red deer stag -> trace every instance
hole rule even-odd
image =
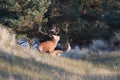
[[[57,51],[54,50],[57,45],[59,40],[60,40],[60,36],[58,34],[60,30],[58,29],[60,28],[53,27],[50,31],[52,34],[52,39],[44,42],[40,43],[39,48],[40,52],[49,53],[57,54],[58,52],[62,53],[62,51],[61,50]],[[43,32],[41,29],[41,27],[39,27],[39,32],[46,35],[50,36],[51,35],[46,32]]]

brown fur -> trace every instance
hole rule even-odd
[[[40,52],[51,53],[53,50],[54,52],[55,47],[56,47],[59,40],[60,40],[60,36],[53,35],[53,39],[42,43],[40,43],[39,48]]]
[[[50,53],[53,55],[58,55],[64,52],[61,50],[55,50]]]

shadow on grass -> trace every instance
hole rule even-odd
[[[38,80],[38,78],[35,78],[34,76],[34,78],[25,74],[21,73],[22,74],[16,74],[8,71],[2,70],[0,70],[0,80]],[[39,79],[40,79],[40,78],[39,77]]]
[[[0,68],[1,69],[0,72],[0,79],[3,80],[12,80],[10,79],[15,80],[44,80],[42,79],[46,80],[44,79],[49,80],[119,80],[120,76],[120,75],[95,75],[87,74],[87,73],[83,75],[84,74],[79,74],[67,71],[64,69],[60,68],[50,65],[40,62],[38,62],[33,59],[26,59],[16,56],[9,54],[3,51],[0,51],[0,61],[7,63],[10,65],[16,67],[14,66],[19,66],[19,68],[22,68],[24,70],[28,70],[33,73],[36,72],[38,72],[38,75],[42,75],[40,74],[42,73],[46,75],[41,78],[37,78],[36,76],[30,76],[21,72],[22,73],[11,72],[11,71]],[[46,78],[44,77],[48,77],[48,79]]]
[[[36,72],[40,73],[41,76],[41,73],[46,74],[46,77],[51,77],[52,80],[61,80],[61,78],[66,78],[64,77],[69,78],[71,76],[75,76],[79,77],[81,76],[72,72],[67,71],[64,69],[49,65],[45,63],[35,61],[34,59],[26,59],[16,56],[10,54],[2,51],[0,51],[0,61],[3,62],[7,63],[12,66],[18,66],[23,69],[28,70],[32,72]],[[7,71],[0,71],[0,75],[3,73],[7,73]],[[21,72],[20,76],[22,74]]]

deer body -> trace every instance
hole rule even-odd
[[[56,47],[60,39],[60,36],[58,35],[59,31],[59,28],[53,27],[50,31],[52,35],[52,39],[44,42],[40,43],[39,48],[40,52],[47,53],[51,53],[53,55],[58,55],[64,52],[63,50],[55,50]],[[50,36],[51,35],[47,33],[42,31],[41,28],[41,26],[38,31],[39,32],[45,35],[46,35]],[[70,49],[69,45],[70,46],[69,44],[67,50],[68,52]]]
[[[54,35],[53,34],[53,39],[50,40],[42,43],[39,45],[39,48],[40,52],[50,53],[50,52],[54,51],[55,47],[56,47],[59,40],[60,40],[60,36]]]

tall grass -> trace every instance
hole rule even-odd
[[[1,32],[0,39],[0,80],[119,80],[120,78],[120,73],[119,69],[117,72],[118,67],[116,70],[113,70],[115,66],[113,63],[114,66],[109,68],[107,65],[108,64],[112,63],[109,58],[113,58],[118,56],[119,53],[116,53],[117,55],[113,57],[113,55],[108,56],[110,57],[104,56],[93,56],[95,57],[90,56],[90,51],[86,49],[84,49],[81,51],[70,51],[69,53],[65,53],[66,55],[66,57],[62,57],[54,56],[44,53],[40,53],[37,51],[33,50],[29,48],[23,48],[17,45],[15,39],[15,34],[10,33],[7,29],[3,28],[5,26],[1,26],[0,24],[0,34]],[[102,59],[110,61],[107,63],[105,65],[103,60],[103,64],[101,59]],[[114,63],[116,64],[120,63],[118,62]],[[116,58],[119,59],[120,57]],[[99,58],[100,60],[97,59]]]
[[[7,46],[11,46],[15,45],[15,34],[11,33],[6,29],[4,28],[5,26],[0,25],[0,44],[3,45]]]

